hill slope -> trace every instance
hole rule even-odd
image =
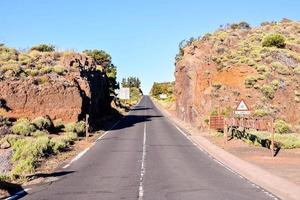
[[[251,109],[254,116],[271,116],[282,119],[294,125],[292,129],[296,129],[300,122],[300,23],[285,19],[278,23],[263,23],[260,27],[254,28],[250,28],[247,23],[234,24],[228,27],[222,28],[211,34],[207,34],[198,40],[192,39],[181,44],[179,53],[176,57],[175,86],[177,115],[182,119],[192,123],[201,128],[207,129],[206,120],[211,113],[215,113],[219,105],[223,114],[227,115],[231,115],[233,110],[240,99],[245,99]]]

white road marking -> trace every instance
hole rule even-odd
[[[142,157],[141,170],[139,184],[138,196],[138,200],[143,200],[144,194],[144,188],[143,186],[144,178],[146,171],[145,161],[146,159],[146,139],[147,135],[146,126],[146,122],[144,122],[144,127],[143,140],[143,144]],[[145,102],[145,109],[146,107],[146,100]],[[145,115],[146,115],[146,110],[144,111]]]
[[[4,200],[12,200],[17,199],[25,193],[29,191],[30,189],[31,191],[31,188],[27,188],[23,190],[18,192],[14,195],[7,198]]]
[[[66,165],[63,167],[62,168],[64,169],[68,167],[75,161],[82,157],[90,148],[89,146],[88,148],[87,148],[81,152],[75,157]]]
[[[141,171],[139,185],[139,189],[138,198],[139,200],[143,200],[144,194],[144,190],[143,185],[144,177],[146,170],[145,166],[146,150],[146,122],[144,123],[144,127],[143,144],[142,161],[141,167]]]

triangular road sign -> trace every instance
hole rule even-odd
[[[242,99],[239,104],[237,108],[236,107],[236,111],[249,111],[249,109],[244,100]]]

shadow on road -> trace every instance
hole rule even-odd
[[[0,190],[2,190],[6,191],[9,195],[10,196],[12,196],[16,194],[16,193],[20,193],[20,198],[22,195],[22,197],[26,195],[27,194],[24,190],[22,186],[18,184],[11,183],[4,181],[0,181]]]
[[[35,178],[33,179],[37,178],[41,178],[54,177],[59,177],[67,175],[76,172],[74,171],[59,171],[61,172],[45,173],[39,173],[32,175],[26,177],[30,179]]]
[[[147,121],[151,121],[153,117],[154,118],[159,118],[164,116],[158,115],[128,115],[124,117],[124,118],[118,125],[111,129],[112,130],[118,130],[126,128],[131,127],[139,123],[145,122]]]

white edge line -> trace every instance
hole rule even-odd
[[[14,194],[14,195],[7,198],[4,200],[12,200],[16,199],[28,191],[32,189],[31,188],[27,188],[25,189],[20,191]]]

